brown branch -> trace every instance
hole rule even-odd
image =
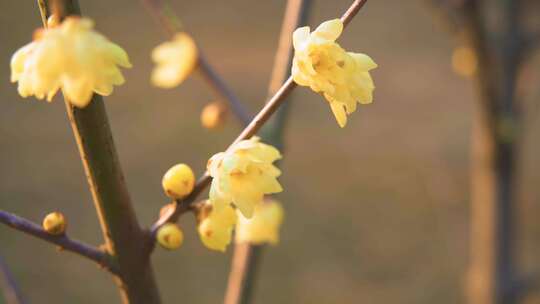
[[[115,274],[119,272],[115,263],[113,257],[101,250],[74,239],[69,238],[66,234],[58,235],[53,235],[45,231],[41,226],[19,216],[0,210],[0,223],[4,224],[14,229],[30,235],[55,245],[62,249],[79,255],[89,259],[95,262],[99,265]]]
[[[114,257],[118,265],[118,274],[115,278],[123,303],[138,304],[157,304],[161,302],[158,290],[150,262],[150,251],[154,243],[147,233],[140,228],[131,202],[114,143],[105,108],[103,99],[100,95],[94,94],[91,103],[83,109],[76,108],[65,98],[66,109],[75,137],[101,226],[107,252]],[[81,15],[77,0],[39,0],[40,12],[50,15],[52,7],[57,9],[53,12],[61,19],[70,15]],[[41,19],[46,20],[49,15],[44,15]]]
[[[235,244],[224,304],[249,303],[253,295],[255,287],[258,270],[262,257],[264,245],[252,245],[248,243]],[[268,89],[268,95],[271,96],[278,90],[280,85],[286,80],[290,72],[294,51],[291,38],[295,29],[307,23],[308,12],[312,4],[312,0],[288,0],[282,25],[278,47],[276,53],[272,74]],[[264,141],[279,148],[283,153],[283,139],[285,126],[288,110],[290,103],[286,103],[281,106],[272,119],[264,127],[261,131],[262,135]]]
[[[200,47],[199,46],[198,59],[198,70],[217,95],[224,100],[228,102],[233,113],[241,123],[243,127],[250,122],[251,117],[240,100],[230,88],[223,79],[209,63]],[[177,32],[182,31],[182,26],[179,19],[165,2],[164,0],[141,0],[147,10],[161,26],[167,37],[173,37]]]
[[[296,88],[296,84],[290,75],[287,79],[259,112],[235,140],[231,146],[240,141],[249,138],[257,133],[263,125],[267,122],[283,103],[288,95]],[[153,225],[151,230],[153,236],[159,227],[168,222],[175,222],[182,213],[193,208],[191,205],[195,202],[199,194],[203,192],[210,183],[211,178],[206,171],[196,184],[193,191],[188,197],[183,200],[178,200],[174,201],[173,208],[169,208],[169,212],[162,215]],[[345,26],[348,25],[357,13],[365,4],[368,0],[355,0],[347,11],[341,18]]]
[[[6,304],[25,304],[26,302],[23,297],[17,285],[13,276],[4,260],[0,256],[0,290],[1,290],[0,294],[3,294],[4,299]]]

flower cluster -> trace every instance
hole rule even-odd
[[[94,23],[88,18],[69,17],[57,27],[35,31],[34,41],[18,50],[11,59],[11,82],[18,82],[18,92],[23,97],[35,95],[38,99],[46,98],[49,102],[60,88],[69,101],[77,107],[85,107],[91,100],[93,92],[106,96],[112,94],[113,86],[124,83],[124,78],[118,67],[131,67],[127,54],[121,47],[111,42],[93,29]]]
[[[238,210],[235,212],[234,208],[230,205],[220,209],[215,209],[208,200],[202,208],[209,214],[204,214],[203,218],[199,224],[198,229],[200,237],[204,245],[210,249],[224,252],[231,241],[233,230],[236,229],[236,234],[235,241],[238,243],[262,244],[267,243],[274,245],[278,243],[279,239],[279,228],[283,220],[283,209],[277,201],[273,200],[269,200],[255,206],[252,218],[246,218]]]
[[[250,234],[246,232],[251,226],[261,230],[257,224],[247,226],[245,221],[251,218],[255,224],[268,216],[258,214],[267,209],[262,207],[264,195],[274,193],[281,192],[282,188],[277,179],[280,174],[279,169],[273,165],[273,162],[281,158],[281,153],[275,148],[261,142],[257,136],[250,139],[241,141],[230,147],[227,151],[219,153],[210,158],[207,165],[207,170],[213,179],[211,185],[209,199],[206,203],[204,210],[210,210],[209,214],[204,214],[199,226],[199,233],[203,242],[208,248],[221,251],[225,251],[227,245],[231,242],[234,226],[238,222],[241,228],[242,240],[248,240]],[[269,237],[268,242],[274,242],[276,238]],[[260,241],[264,238],[259,238],[255,241]],[[256,236],[261,234],[255,231]]]
[[[369,71],[377,66],[373,60],[365,54],[346,52],[335,40],[340,36],[343,29],[343,24],[339,18],[322,23],[315,31],[311,32],[309,27],[298,28],[293,35],[293,43],[295,51],[292,68],[292,75],[295,82],[302,86],[308,86],[315,92],[322,93],[329,103],[339,125],[345,127],[347,120],[347,116],[356,110],[357,102],[367,104],[372,102],[372,93],[374,86]]]
[[[50,101],[60,89],[70,103],[80,108],[88,106],[94,92],[106,96],[112,93],[114,85],[121,85],[125,81],[119,67],[131,67],[127,54],[122,48],[93,30],[94,23],[88,18],[69,17],[62,23],[53,15],[49,23],[50,28],[37,31],[32,42],[18,50],[11,59],[11,82],[18,82],[18,92],[22,97],[33,96]],[[277,179],[282,173],[273,163],[281,158],[281,154],[275,147],[262,143],[257,136],[234,144],[227,151],[218,153],[211,157],[207,165],[208,174],[212,177],[209,198],[199,212],[198,232],[204,245],[213,250],[224,251],[232,239],[232,232],[236,227],[236,242],[265,243],[276,244],[280,238],[278,232],[283,218],[283,209],[278,202],[271,200],[264,201],[266,195],[281,192],[282,188]],[[345,127],[348,115],[355,111],[358,103],[364,104],[371,103],[374,85],[369,72],[377,66],[371,58],[364,54],[348,52],[335,42],[343,30],[342,20],[336,19],[322,23],[313,33],[308,26],[297,29],[293,35],[294,55],[292,67],[292,75],[295,82],[302,86],[307,86],[326,97],[340,127]],[[199,55],[195,42],[187,33],[180,32],[170,41],[164,42],[153,50],[152,59],[157,63],[151,77],[153,85],[165,88],[172,88],[183,82],[197,65]],[[170,169],[163,178],[162,185],[166,194],[175,200],[174,204],[190,195],[195,188],[195,177],[190,167],[184,164],[178,164]],[[181,246],[184,238],[182,230],[176,224],[167,223],[157,231],[156,239],[164,248],[175,249]],[[200,118],[206,127],[214,128],[222,121],[225,110],[218,104],[209,104]],[[43,224],[44,230],[52,234],[63,234],[65,230],[65,218],[59,213],[52,213],[45,218]]]

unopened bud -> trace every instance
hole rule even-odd
[[[205,128],[209,129],[213,129],[218,127],[222,125],[225,120],[226,116],[226,107],[219,102],[214,102],[209,104],[204,107],[201,113],[201,123]]]
[[[65,218],[63,214],[59,212],[52,212],[47,215],[44,219],[42,224],[45,231],[46,231],[51,234],[56,235],[60,235],[65,233],[66,227],[66,222]]]
[[[190,167],[185,164],[178,164],[169,169],[165,174],[162,180],[162,186],[166,194],[170,197],[176,199],[180,199],[190,194],[194,187],[195,181],[195,177],[193,172]]]
[[[158,230],[157,235],[157,241],[163,248],[171,250],[179,248],[182,244],[184,238],[182,230],[175,224],[171,223],[166,223]]]

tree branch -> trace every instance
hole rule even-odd
[[[229,103],[230,106],[233,113],[242,124],[242,126],[246,126],[250,122],[251,117],[246,110],[243,103],[240,100],[211,65],[206,58],[203,51],[199,47],[198,58],[198,69],[204,78],[218,96]],[[141,0],[148,11],[160,25],[168,37],[172,37],[178,32],[182,31],[182,26],[180,20],[163,0]]]
[[[240,141],[249,138],[257,133],[261,128],[279,108],[283,103],[288,95],[296,88],[296,84],[290,75],[277,91],[235,140],[231,146]],[[189,210],[194,209],[192,205],[196,200],[200,193],[210,184],[211,178],[206,171],[201,178],[197,182],[191,194],[183,200],[175,200],[173,206],[156,221],[151,228],[151,232],[153,236],[162,225],[168,222],[175,222],[181,214]],[[346,12],[341,18],[344,25],[348,25],[357,13],[365,4],[368,0],[355,0]]]
[[[19,216],[0,210],[0,222],[12,228],[58,246],[62,249],[79,255],[89,259],[115,274],[117,274],[118,270],[113,258],[108,254],[99,249],[70,238],[66,234],[60,235],[52,235],[45,231],[41,226]]]
[[[252,297],[256,282],[259,265],[262,258],[264,245],[252,245],[248,243],[234,244],[234,251],[224,303],[226,304],[249,303]],[[294,51],[291,38],[295,29],[306,24],[308,15],[312,2],[311,0],[288,0],[282,25],[278,47],[276,54],[271,78],[268,89],[268,95],[271,96],[278,90],[280,85],[286,80],[290,72]],[[269,122],[264,127],[261,131],[263,140],[283,151],[284,146],[283,141],[286,120],[290,103],[284,103]]]
[[[105,241],[105,250],[114,257],[118,264],[118,274],[115,278],[123,303],[136,304],[160,304],[160,298],[150,261],[150,254],[153,243],[147,232],[143,231],[140,227],[131,202],[112,136],[102,96],[94,94],[91,103],[83,109],[76,108],[65,98],[66,109],[78,147]],[[77,0],[37,0],[42,13],[51,14],[51,9],[55,9],[54,14],[61,19],[70,15],[81,15]],[[48,15],[41,17],[46,20]]]
[[[0,290],[1,290],[0,294],[3,294],[6,304],[25,304],[26,302],[23,297],[7,265],[0,256]]]

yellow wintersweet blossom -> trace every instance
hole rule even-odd
[[[220,209],[213,208],[208,205],[211,209],[210,213],[199,223],[198,230],[201,240],[206,247],[210,249],[224,252],[231,241],[232,237],[232,232],[237,220],[237,215],[232,206],[228,205]]]
[[[156,86],[164,88],[172,88],[180,84],[186,79],[196,66],[198,58],[198,53],[196,45],[193,39],[187,34],[183,32],[180,32],[173,37],[172,41],[165,42],[157,46],[152,52],[152,59],[157,64],[152,73],[151,79],[153,84]]]
[[[271,163],[281,158],[280,152],[274,147],[260,142],[259,137],[252,137],[251,139],[241,141],[230,147],[227,151],[216,154],[208,161],[207,169],[209,173],[213,178],[210,190],[209,197],[210,202],[216,209],[220,209],[232,203],[236,206],[245,217],[251,218],[255,206],[261,203],[265,194],[281,192],[282,188],[276,178],[281,174],[281,171]]]
[[[111,42],[104,36],[93,30],[94,22],[87,18],[69,17],[57,27],[38,30],[35,35],[34,41],[18,50],[11,59],[11,82],[18,82],[18,92],[23,98],[34,95],[39,99],[47,98],[49,102],[60,88],[69,101],[77,107],[85,107],[91,100],[93,92],[106,96],[110,95],[113,90],[113,85],[123,84],[125,80],[118,67],[131,67],[127,54],[121,47]]]
[[[314,91],[323,95],[329,103],[332,110],[340,127],[345,127],[347,120],[347,116],[356,110],[357,103],[368,104],[372,102],[372,93],[374,89],[374,84],[368,71],[377,67],[376,63],[368,56],[360,53],[346,52],[335,40],[340,36],[344,26],[340,19],[335,19],[324,22],[314,31],[310,33],[310,27],[297,28],[293,34],[293,43],[295,51],[292,68],[292,75],[295,82],[302,86],[308,86]]]
[[[239,215],[236,227],[236,242],[241,243],[246,242],[259,245],[265,243],[269,243],[273,245],[277,244],[279,240],[279,228],[283,220],[284,211],[279,202],[274,200],[270,200],[257,206],[254,211],[253,217],[249,219]]]

